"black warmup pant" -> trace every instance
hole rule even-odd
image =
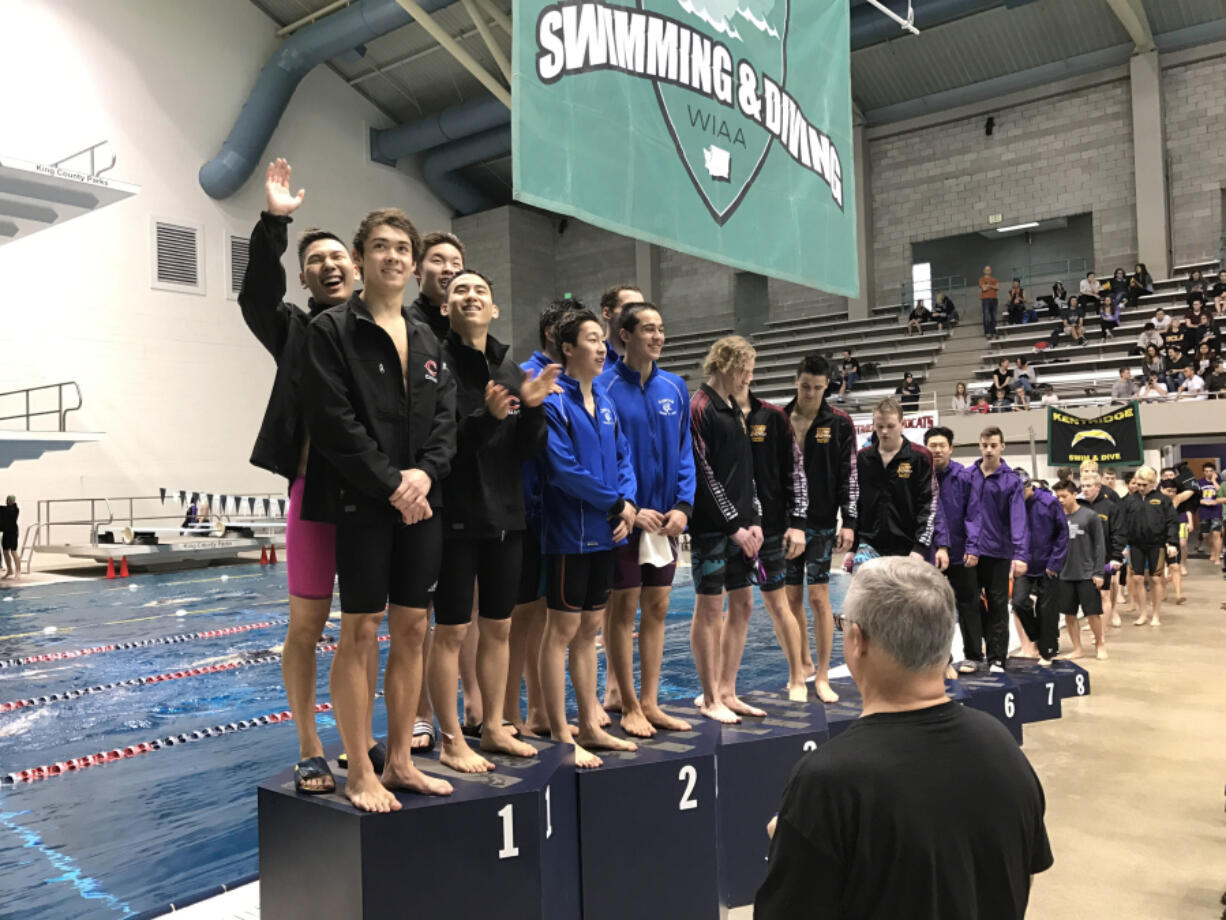
[[[986,642],[988,663],[1004,667],[1008,652],[1008,620],[1009,616],[1008,589],[1011,560],[981,557],[974,570],[977,574],[978,586],[986,598],[986,608],[982,613],[982,636]]]
[[[1037,576],[1024,576],[1014,580],[1012,595],[1012,605],[1027,636],[1035,643],[1042,658],[1050,660],[1057,654],[1059,641],[1059,581],[1044,574]]]
[[[957,614],[964,646],[964,658],[977,661],[982,659],[982,630],[980,620],[979,587],[975,570],[967,568],[963,565],[951,565],[945,573],[955,596]]]

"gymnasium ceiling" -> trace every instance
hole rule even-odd
[[[925,25],[926,7],[950,6],[949,0],[912,0],[920,36],[890,31],[891,38],[853,51],[851,58],[853,100],[870,124],[882,124],[1048,82],[1065,76],[1126,62],[1136,41],[1112,7],[1142,11],[1150,34],[1160,49],[1167,50],[1226,39],[1226,0],[1005,0],[977,3],[983,10],[940,25]],[[454,104],[489,94],[477,80],[415,22],[369,43],[364,52],[330,60],[329,66],[358,92],[398,123],[411,123]],[[491,74],[499,74],[496,63],[460,1],[433,13],[436,22]],[[281,29],[325,9],[345,5],[331,0],[250,0]],[[465,170],[465,177],[499,200],[510,200],[511,183],[509,155]],[[510,38],[496,26],[490,31],[505,55],[510,56]],[[905,15],[907,0],[886,0],[893,9]],[[490,0],[509,16],[512,0]],[[862,17],[865,0],[849,0],[855,14]]]

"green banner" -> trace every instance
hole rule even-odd
[[[1072,415],[1053,406],[1048,406],[1048,424],[1047,437],[1049,465],[1077,464],[1089,460],[1101,463],[1137,464],[1143,461],[1142,438],[1138,403],[1134,400],[1103,415],[1087,419]]]
[[[848,0],[639,0],[637,5],[599,0],[514,0],[513,129],[514,196],[519,201],[571,215],[603,228],[732,266],[850,296],[859,294],[850,87]]]

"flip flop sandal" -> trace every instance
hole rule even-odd
[[[308,795],[318,795],[329,794],[335,791],[336,787],[335,780],[325,758],[317,756],[304,759],[294,766],[294,776],[295,788],[297,792]],[[326,776],[331,782],[331,786],[324,788],[313,788],[306,786],[306,782]]]
[[[382,774],[386,763],[387,752],[386,745],[381,741],[377,741],[368,752],[373,768],[376,774]],[[348,769],[348,761],[347,754],[341,753],[337,759],[338,766],[343,769]]]
[[[461,729],[461,733],[466,737],[474,739],[481,739],[483,727],[483,722],[472,724],[462,724]],[[510,720],[503,719],[501,724],[505,727],[509,727],[513,728],[512,737],[518,737],[518,731]]]
[[[412,739],[424,736],[428,738],[428,744],[423,747],[417,747],[412,750],[417,753],[427,753],[435,749],[437,738],[434,723],[423,720],[418,720],[414,722]]]

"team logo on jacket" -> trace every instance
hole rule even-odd
[[[766,439],[766,432],[767,426],[764,424],[752,424],[749,433],[752,441],[756,443],[763,443]]]
[[[513,395],[509,397],[508,415],[518,415],[521,407],[520,399]]]
[[[829,427],[820,427],[815,429],[814,436],[816,443],[821,444],[826,444],[830,443],[832,435],[832,429]]]
[[[901,462],[898,467],[898,477],[902,479],[908,479],[912,472],[912,465],[908,462]]]
[[[425,379],[437,383],[438,381],[438,365],[433,359],[429,359],[424,363]]]
[[[611,409],[607,407],[602,407],[600,413],[603,424],[610,425],[614,425],[614,417]]]
[[[658,400],[659,412],[662,416],[672,416],[677,414],[677,408],[676,401],[671,398],[662,398]]]

